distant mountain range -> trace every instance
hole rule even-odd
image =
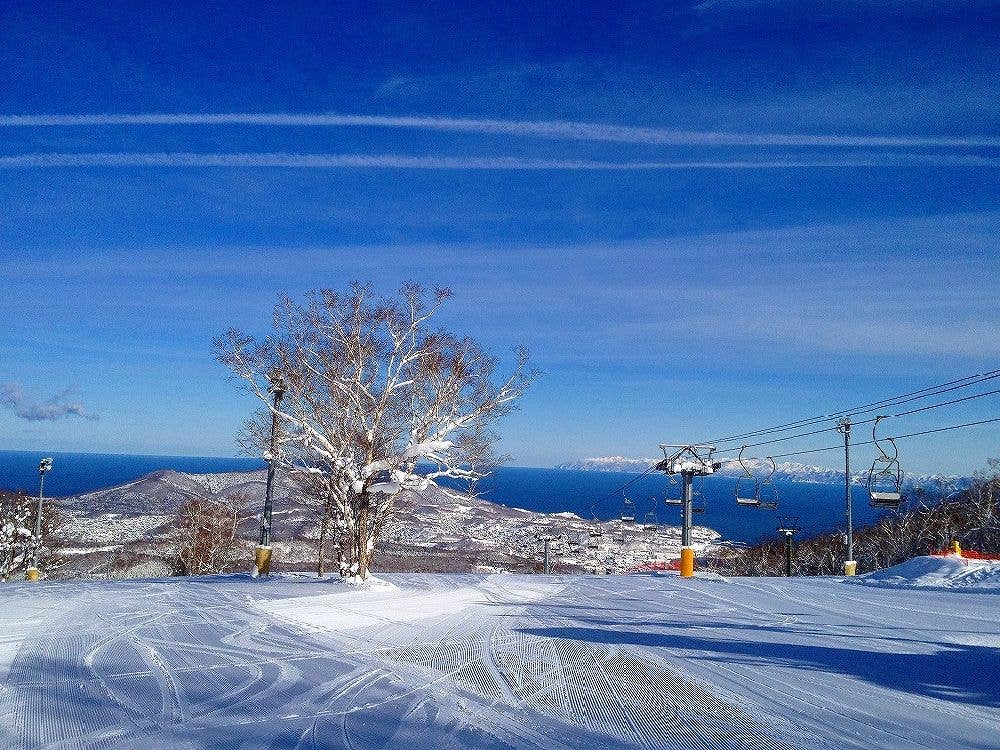
[[[657,458],[630,458],[619,456],[607,456],[560,463],[554,468],[570,470],[631,473],[642,473],[663,459]],[[844,471],[794,462],[777,463],[773,480],[806,483],[831,484],[842,484],[844,480]],[[905,473],[903,480],[904,490],[919,487],[933,488],[942,495],[967,488],[972,482],[972,477],[936,474],[932,475]],[[736,460],[725,460],[715,473],[721,477],[735,477],[743,475],[743,470]],[[769,463],[761,459],[751,459],[746,461],[748,468],[761,478],[766,477]],[[866,484],[868,475],[867,466],[852,473],[852,482],[856,484]]]

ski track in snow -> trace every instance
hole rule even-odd
[[[271,748],[299,750],[322,748],[550,748],[554,750],[620,749],[979,748],[1000,747],[1000,627],[995,594],[845,585],[841,579],[682,579],[662,573],[627,577],[400,574],[385,577],[397,588],[362,589],[297,576],[255,581],[246,576],[138,581],[5,584],[6,607],[0,609],[0,748],[78,750]]]

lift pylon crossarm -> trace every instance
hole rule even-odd
[[[801,529],[798,516],[782,516],[776,529],[779,533],[790,534],[798,533]]]
[[[712,460],[712,456],[715,451],[715,446],[704,444],[672,445],[661,443],[660,447],[664,454],[664,460],[655,465],[655,469],[671,475],[689,473],[695,475],[706,475],[714,473],[716,465]]]

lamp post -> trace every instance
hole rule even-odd
[[[273,407],[271,411],[270,447],[265,456],[268,465],[264,506],[261,518],[261,526],[259,543],[255,551],[255,570],[258,575],[269,575],[272,555],[271,534],[273,499],[273,487],[277,458],[277,440],[279,425],[278,411],[285,392],[285,386],[280,376],[272,375],[269,379],[271,384],[269,388],[273,395]]]
[[[31,564],[26,573],[26,581],[35,582],[39,580],[38,561],[38,555],[41,545],[44,481],[45,474],[52,469],[53,459],[49,457],[41,459],[39,466],[39,492],[37,502],[33,534]]]

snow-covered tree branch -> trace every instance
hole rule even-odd
[[[320,559],[327,534],[332,532],[338,543],[341,574],[365,579],[383,527],[401,491],[419,491],[443,478],[466,481],[471,486],[503,460],[492,451],[497,438],[491,427],[512,410],[532,379],[526,351],[518,350],[509,375],[498,377],[499,360],[485,353],[474,340],[431,327],[431,319],[453,294],[445,288],[428,293],[416,284],[406,284],[395,299],[376,299],[370,287],[355,283],[345,295],[327,289],[312,293],[302,306],[285,297],[275,309],[273,334],[260,341],[234,330],[216,341],[217,354],[261,404],[242,435],[243,448],[257,454],[267,449],[272,416],[276,416],[280,430],[277,459],[282,467],[301,476],[320,509]],[[285,391],[280,410],[275,410],[269,391],[278,386]]]

